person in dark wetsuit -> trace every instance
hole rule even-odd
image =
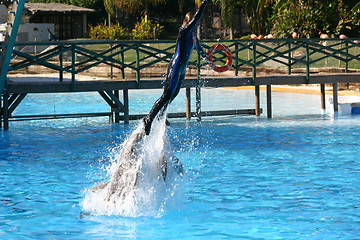
[[[166,78],[166,84],[162,95],[155,103],[152,109],[148,115],[143,119],[145,128],[146,135],[149,135],[151,128],[152,123],[157,114],[161,111],[161,115],[164,113],[167,107],[174,99],[178,94],[182,85],[184,79],[187,66],[193,50],[195,45],[197,50],[203,58],[206,58],[206,54],[201,47],[199,41],[196,36],[196,30],[199,25],[201,17],[205,9],[208,0],[203,0],[202,3],[193,17],[191,13],[186,14],[184,19],[183,24],[179,31],[175,52],[168,66]]]

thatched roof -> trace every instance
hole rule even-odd
[[[95,12],[95,10],[76,6],[59,3],[25,3],[24,10],[26,12],[31,15],[42,12],[43,13],[61,13],[65,14],[72,13],[90,13]]]

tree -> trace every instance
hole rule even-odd
[[[179,11],[182,12],[184,11],[184,7],[186,4],[187,0],[178,0]]]
[[[277,37],[284,38],[289,38],[294,31],[298,33],[299,37],[312,38],[319,38],[319,32],[326,33],[332,37],[336,37],[342,34],[352,37],[359,36],[360,20],[360,5],[359,1],[349,0],[300,0],[292,1],[278,0],[274,6],[273,13],[271,18],[273,25],[272,31]]]
[[[252,33],[259,35],[261,34],[264,35],[270,32],[270,27],[271,29],[269,18],[271,17],[272,11],[272,3],[276,1],[277,0],[239,0],[238,3],[244,11],[249,25]]]
[[[97,5],[103,1],[99,0],[70,0],[70,4],[73,5],[87,8],[96,9]]]
[[[226,28],[230,29],[230,38],[233,39],[233,33],[234,21],[233,23],[235,7],[238,6],[242,8],[247,18],[248,23],[250,28],[253,33],[260,34],[267,34],[270,30],[270,23],[269,19],[271,15],[272,11],[271,4],[276,0],[213,0],[214,3],[220,6],[221,12],[221,19],[223,24]]]
[[[202,0],[195,0],[195,4],[198,8],[201,4],[202,2]]]
[[[70,1],[72,0],[29,0],[30,3],[58,3],[71,4]]]
[[[111,24],[111,18],[114,18],[116,14],[115,11],[114,4],[114,0],[104,0],[104,6],[106,11],[108,15],[108,23],[110,27]]]
[[[234,20],[233,22],[234,16],[234,12],[235,6],[236,6],[238,1],[236,0],[215,0],[215,3],[219,5],[220,5],[221,13],[221,19],[224,26],[224,27],[229,29],[230,31],[230,39],[233,39],[233,30],[234,24],[233,26]]]
[[[337,35],[344,34],[351,37],[358,37],[360,32],[360,2],[354,1],[349,0],[348,2],[347,0],[347,6],[344,6],[343,9],[341,16],[340,14],[340,19],[335,29],[335,34]]]
[[[96,5],[97,1],[98,2],[102,0],[29,0],[30,3],[61,3],[73,5],[82,7],[91,8]]]
[[[127,12],[133,14],[142,11],[146,22],[149,18],[149,9],[151,5],[157,5],[161,3],[163,3],[167,0],[114,0],[114,5],[122,11]]]

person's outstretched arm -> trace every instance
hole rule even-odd
[[[198,9],[194,15],[192,19],[185,27],[188,30],[192,31],[194,28],[199,22],[203,13],[204,13],[206,6],[208,1],[207,0],[203,0],[202,4],[200,5]]]

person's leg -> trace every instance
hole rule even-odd
[[[181,88],[183,80],[185,76],[185,74],[182,74],[179,78],[176,85],[172,87],[174,88],[174,90],[171,95],[170,93],[169,95],[169,99],[166,104],[166,106],[165,106],[161,109],[161,113],[158,115],[163,115],[167,108],[167,105],[171,103],[175,98],[178,94]],[[166,125],[169,126],[170,126],[170,123],[167,118],[166,121]],[[168,92],[170,92],[169,90]]]
[[[166,85],[164,89],[163,95],[156,101],[152,109],[149,113],[147,117],[144,118],[145,131],[146,135],[149,135],[151,127],[152,122],[156,116],[159,112],[159,111],[164,110],[165,104],[166,105],[171,102],[176,95],[174,93],[179,91],[178,87],[180,78],[179,73],[179,69],[180,61],[178,56],[177,58],[173,58],[175,59],[169,67],[167,76],[166,81]]]
[[[145,128],[145,131],[146,135],[149,135],[152,123],[154,119],[159,112],[159,111],[163,111],[164,107],[166,107],[166,106],[171,98],[171,94],[172,95],[170,91],[164,91],[163,95],[156,101],[153,107],[147,116],[143,119]]]
[[[162,117],[167,110],[169,104],[170,104],[170,100],[166,105],[165,104],[158,115],[158,118]],[[167,118],[166,118],[165,122],[166,126],[170,126],[170,123]]]
[[[179,81],[177,83],[175,90],[174,89],[172,96],[171,94],[170,103],[173,101],[180,91],[183,81],[185,77],[185,74],[181,74],[179,78]]]

